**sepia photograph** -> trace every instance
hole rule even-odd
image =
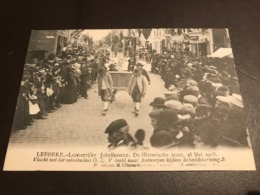
[[[132,29],[80,29],[58,30],[32,30],[31,33],[18,97],[4,167],[5,171],[19,170],[24,171],[48,170],[77,171],[144,171],[215,170],[256,170],[245,116],[243,100],[241,95],[230,38],[228,29],[224,28],[134,28]]]

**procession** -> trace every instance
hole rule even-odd
[[[122,147],[131,149],[146,150],[150,148],[155,148],[161,150],[175,150],[179,148],[247,148],[251,147],[245,119],[244,108],[231,48],[223,45],[218,45],[211,36],[215,32],[211,29],[120,29],[118,30],[108,30],[106,35],[101,40],[93,40],[94,35],[90,34],[87,30],[69,32],[71,36],[68,40],[57,38],[54,52],[41,49],[28,51],[18,97],[10,140],[14,144],[27,143],[39,139],[46,144],[66,144],[66,142],[105,146],[112,151]],[[43,137],[36,135],[40,128],[46,126]],[[62,134],[66,135],[66,140],[62,140]],[[29,47],[34,48],[32,41]],[[49,39],[56,39],[52,37],[48,35]],[[34,134],[25,133],[30,131]],[[48,131],[52,132],[47,136]]]

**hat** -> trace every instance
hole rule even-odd
[[[226,96],[228,97],[222,96],[217,96],[216,99],[218,100],[217,103],[218,106],[226,106],[231,107],[233,105],[237,106],[241,108],[245,107],[243,105],[242,97],[241,96],[237,94],[233,94],[232,96]]]
[[[230,96],[231,101],[229,102],[232,104],[242,108],[244,107],[241,95],[236,94],[232,94],[232,96]]]
[[[219,77],[217,76],[219,75],[213,74],[208,74],[206,78],[210,81],[214,83],[219,83],[220,81]]]
[[[153,106],[160,106],[164,105],[165,99],[161,97],[157,97],[155,98],[154,98],[153,102],[152,102],[148,105]]]
[[[198,98],[196,96],[192,95],[186,95],[183,97],[183,100],[185,103],[189,103],[193,105],[195,108],[197,106],[198,102]]]
[[[44,69],[40,69],[35,73],[38,75],[44,75],[46,72],[46,70]]]
[[[213,73],[207,73],[207,79],[211,78],[209,79],[213,78],[217,78],[219,76],[217,74]]]
[[[27,63],[26,62],[25,67],[31,66],[31,64]]]
[[[166,101],[171,100],[175,100],[179,101],[179,95],[177,94],[174,94],[167,96]]]
[[[216,96],[228,96],[229,95],[229,91],[228,87],[224,86],[219,86],[221,87],[218,87],[216,91],[215,91],[212,93]]]
[[[217,68],[215,66],[211,65],[210,64],[209,69],[213,70],[217,70]]]
[[[205,91],[211,92],[215,89],[214,88],[211,82],[207,81],[201,81],[199,84],[199,88],[201,92],[207,92]]]
[[[24,81],[28,79],[30,79],[30,75],[26,74],[25,73],[22,77],[23,82]]]
[[[151,145],[156,148],[161,147],[168,145],[172,142],[172,137],[170,133],[170,132],[162,130],[163,131],[159,131],[152,135],[150,139]]]
[[[217,99],[216,104],[216,106],[220,107],[221,106],[227,107],[231,107],[230,98],[229,97],[221,96],[216,96],[216,101]]]
[[[32,70],[35,69],[36,65],[34,64],[25,64],[25,65],[24,69],[28,70]]]
[[[125,119],[118,119],[110,123],[108,127],[106,128],[105,133],[111,134],[112,133],[119,130],[121,128],[127,125],[128,125]]]
[[[198,98],[198,104],[201,105],[210,105],[209,100],[208,102],[207,98],[203,97],[199,97],[201,98]]]
[[[60,76],[55,76],[51,79],[54,81],[57,81],[62,79],[62,77]]]
[[[198,84],[195,80],[191,79],[189,79],[186,81],[186,85],[193,86],[198,86]]]
[[[219,91],[226,91],[224,92],[229,91],[228,87],[226,86],[221,86],[216,89]]]
[[[55,60],[59,61],[63,60],[61,58],[57,57],[55,57]]]
[[[162,110],[154,110],[149,113],[149,117],[152,118],[158,119],[158,117],[159,117]]]
[[[188,103],[187,103],[183,104],[183,105],[180,112],[182,115],[190,114],[191,115],[195,115],[195,109],[193,105]]]
[[[175,85],[171,84],[173,85],[169,85],[168,90],[171,91],[175,91],[177,88],[176,89]],[[177,75],[176,74],[176,76],[177,76]]]
[[[139,63],[138,62],[136,66],[143,66],[143,64]]]
[[[189,62],[187,65],[187,66],[191,67],[193,64]]]
[[[178,91],[177,93],[177,90],[173,90],[175,91],[168,91],[164,92],[165,98],[168,99],[166,98],[173,95],[177,95]]]
[[[191,87],[187,87],[184,91],[185,94],[188,95],[193,95],[197,97],[199,96],[200,92],[198,87],[196,86],[189,86]]]
[[[80,68],[81,66],[81,64],[77,63],[76,63],[73,65],[77,68]]]
[[[178,117],[178,112],[176,110],[172,109],[165,109],[161,111],[159,117],[158,117],[156,125],[157,125],[158,129],[171,130],[169,129],[175,126],[173,125],[177,125],[180,121],[181,122]]]
[[[176,111],[180,111],[182,107],[182,103],[180,101],[174,100],[168,100],[170,101],[165,101],[164,105],[168,108],[172,109]]]

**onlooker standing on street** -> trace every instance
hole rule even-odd
[[[45,97],[45,88],[44,81],[46,78],[46,74],[47,74],[45,70],[43,69],[41,69],[36,72],[36,76],[33,79],[33,83],[35,87],[36,91],[35,95],[36,95],[38,103],[40,110],[38,118],[41,119],[46,119],[46,107],[44,99]]]
[[[68,68],[67,77],[67,84],[66,99],[66,103],[71,104],[77,102],[77,88],[76,71],[76,67],[73,65],[72,65]]]
[[[139,69],[135,69],[134,71],[134,75],[131,76],[129,83],[129,95],[131,95],[135,103],[135,107],[134,112],[136,116],[138,116],[141,99],[141,98],[145,96],[147,89],[147,81],[145,77],[144,77]]]
[[[29,76],[27,75],[23,75],[22,81],[20,87],[20,89],[18,99],[16,109],[14,121],[14,129],[25,129],[27,124],[28,125],[30,124],[29,109],[29,89],[28,84]]]
[[[90,79],[91,81],[91,70],[90,66],[89,66],[85,64],[83,64],[83,66],[81,68],[81,80],[80,78],[81,82],[81,88],[80,92],[81,96],[85,98],[85,99],[89,99],[88,98],[87,90],[91,87]]]
[[[134,65],[135,67],[136,62],[135,58],[129,58],[128,63],[128,71],[131,72],[134,70]]]
[[[107,71],[105,67],[100,67],[98,70],[98,75],[97,79],[98,83],[98,95],[102,97],[101,98],[104,103],[103,111],[100,113],[104,116],[105,116],[108,109],[108,104],[110,99],[110,95],[112,91],[113,85],[112,77],[111,76]]]
[[[92,69],[91,72],[91,81],[93,85],[96,81],[97,75],[97,73],[98,65],[94,59],[93,59],[90,61],[90,65]]]

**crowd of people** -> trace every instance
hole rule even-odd
[[[153,131],[150,141],[151,147],[162,149],[177,148],[188,148],[201,147],[206,148],[229,147],[250,147],[245,118],[243,110],[243,104],[239,89],[239,84],[237,78],[233,59],[226,58],[220,59],[212,59],[204,57],[196,58],[192,53],[187,50],[183,52],[177,52],[172,50],[159,54],[153,53],[151,61],[151,72],[155,74],[159,74],[165,84],[166,91],[163,97],[157,97],[149,104],[152,108],[149,114]],[[110,123],[114,128],[107,130],[110,143],[109,147],[116,148],[117,146],[128,145],[133,148],[142,145],[140,139],[129,136],[128,127],[126,131],[124,127],[129,125],[125,122],[123,124],[121,120]],[[149,129],[141,130],[144,134]]]
[[[88,91],[96,81],[98,76],[98,68],[106,66],[104,65],[109,59],[109,52],[104,49],[95,50],[93,49],[87,51],[81,48],[73,49],[68,49],[64,48],[62,52],[56,55],[50,53],[46,59],[41,59],[34,57],[29,58],[24,68],[16,109],[13,128],[15,130],[24,129],[38,119],[46,119],[48,114],[60,108],[64,104],[74,104],[80,97],[88,99]]]
[[[151,63],[151,73],[159,75],[164,82],[165,92],[164,97],[156,97],[150,104],[152,110],[149,114],[153,131],[150,141],[152,147],[157,148],[188,147],[208,147],[212,148],[224,146],[243,147],[250,147],[243,109],[243,105],[233,59],[226,58],[220,59],[212,59],[205,57],[197,58],[188,50],[178,52],[171,50],[161,54],[151,51],[145,60]],[[110,56],[110,52],[104,49],[88,50],[81,49],[73,50],[64,49],[57,55],[51,54],[45,59],[32,58],[25,65],[15,115],[13,129],[24,129],[38,119],[46,119],[48,114],[58,109],[64,104],[74,104],[80,97],[88,99],[88,91],[96,81],[101,99],[104,103],[104,108],[101,114],[106,115],[113,88],[113,81],[108,71],[118,71],[113,63],[107,68]],[[105,131],[108,135],[111,149],[121,145],[130,145],[131,147],[142,146],[145,134],[148,129],[139,129],[133,138],[129,133],[129,128],[127,123],[123,118],[112,122]],[[147,85],[152,83],[149,76],[140,63],[131,57],[127,70],[134,73],[130,79],[128,91],[135,104],[134,112],[137,117],[142,97],[146,94]]]

